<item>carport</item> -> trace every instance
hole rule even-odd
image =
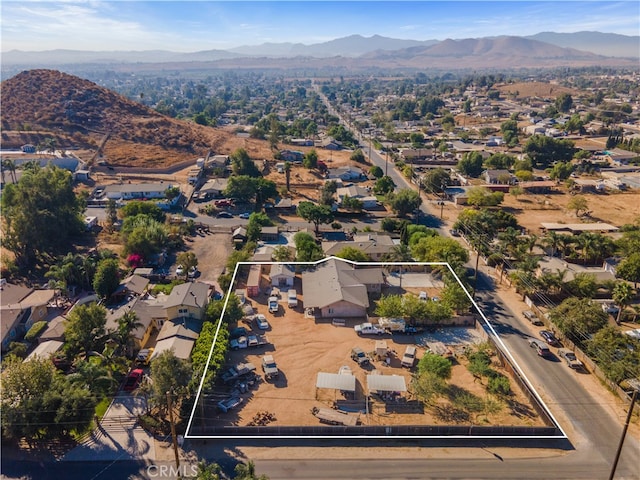
[[[399,375],[391,375],[371,374],[367,376],[367,387],[370,394],[378,394],[384,400],[393,399],[395,393],[402,393],[407,391],[406,382],[404,377]]]
[[[336,374],[323,372],[319,372],[317,376],[316,388],[316,400],[318,396],[317,390],[321,388],[326,389],[331,389],[355,393],[356,389],[356,377],[351,374]]]

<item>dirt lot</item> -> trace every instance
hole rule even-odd
[[[196,280],[216,286],[216,290],[219,291],[217,279],[222,272],[229,257],[233,250],[233,246],[230,234],[214,233],[205,234],[204,233],[191,237],[186,237],[187,241],[186,247],[195,254],[198,260],[198,270],[200,274]]]
[[[247,425],[258,412],[266,411],[276,416],[271,425],[320,425],[311,412],[313,407],[331,407],[335,401],[341,402],[347,399],[340,392],[315,388],[317,372],[337,373],[341,366],[349,365],[357,379],[355,400],[364,406],[367,373],[375,369],[383,374],[404,375],[408,387],[411,380],[411,372],[400,367],[400,359],[407,345],[424,342],[427,338],[400,335],[377,337],[358,337],[352,327],[363,319],[348,320],[345,326],[333,326],[330,321],[305,317],[303,308],[290,309],[282,299],[279,312],[275,316],[267,311],[267,295],[262,294],[251,304],[270,321],[270,329],[265,333],[271,345],[231,352],[228,361],[232,363],[248,361],[253,363],[261,375],[261,357],[266,353],[273,354],[281,372],[278,380],[262,381],[247,397],[241,408],[225,414],[208,412],[209,421],[215,426],[234,425]],[[408,401],[388,404],[375,399],[368,415],[359,415],[363,425],[444,424],[454,421],[446,416],[446,409],[427,410],[408,393]],[[498,413],[489,415],[482,414],[472,419],[475,424],[527,425],[543,425],[541,421],[512,380],[513,397]],[[450,346],[457,356],[452,373],[452,383],[486,399],[484,387],[472,377],[464,365],[466,361],[461,355],[463,343]],[[351,349],[357,345],[367,352],[373,352],[376,340],[384,339],[390,349],[396,352],[389,365],[377,359],[366,369],[359,367],[350,357]],[[481,341],[473,329],[462,335],[467,343]],[[258,332],[256,326],[243,321],[242,325]],[[418,347],[418,359],[425,352],[424,347]],[[301,291],[300,278],[296,278],[296,290]],[[304,303],[304,295],[299,295],[299,303]]]
[[[511,195],[505,195],[503,206],[516,215],[520,224],[535,233],[540,233],[540,222],[579,223],[583,221],[594,222],[604,222],[619,226],[636,221],[640,216],[640,192],[621,192],[619,193],[584,194],[591,214],[589,219],[577,218],[574,211],[567,209],[567,205],[572,196],[566,193],[561,193],[546,195],[522,195],[516,199]]]

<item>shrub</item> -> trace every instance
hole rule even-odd
[[[503,396],[509,395],[510,391],[510,384],[509,379],[505,376],[501,375],[497,375],[490,378],[488,382],[487,390],[491,393],[496,395]]]
[[[33,325],[25,335],[25,341],[32,343],[47,327],[48,323],[45,321],[41,321],[33,324]]]

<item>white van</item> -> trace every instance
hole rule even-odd
[[[401,366],[403,367],[412,368],[414,364],[416,356],[416,352],[417,350],[415,346],[407,346],[401,361]]]
[[[288,290],[287,298],[288,306],[288,307],[293,308],[297,307],[298,303],[297,295],[297,291],[293,288],[292,288]]]

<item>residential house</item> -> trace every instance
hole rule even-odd
[[[157,183],[137,183],[115,184],[105,186],[103,195],[108,199],[112,199],[117,201],[130,200],[164,199],[166,197],[165,193],[167,189],[173,187],[174,185],[161,182]]]
[[[206,166],[211,168],[218,169],[223,169],[230,163],[230,159],[229,155],[215,155],[210,157],[206,163]]]
[[[295,206],[293,204],[292,199],[288,198],[279,198],[273,207],[276,211],[285,212],[289,212],[295,210]]]
[[[159,332],[153,354],[151,356],[151,360],[157,357],[165,351],[172,351],[177,358],[184,360],[188,360],[191,352],[202,328],[202,322],[192,318],[184,318],[186,319],[176,318],[178,319],[169,320],[164,323]]]
[[[271,265],[270,274],[271,285],[277,287],[291,287],[294,285],[295,275],[295,270],[291,265],[279,263],[275,263]]]
[[[212,197],[222,197],[223,193],[226,189],[228,184],[228,178],[215,178],[209,180],[201,187],[200,191],[200,195],[208,195]]]
[[[552,180],[541,180],[539,181],[533,181],[521,182],[518,184],[525,192],[535,194],[543,194],[548,193],[556,187],[556,182]]]
[[[57,316],[50,320],[47,327],[44,331],[38,338],[38,342],[41,343],[45,341],[54,340],[63,341],[66,324],[66,318],[62,316]]]
[[[304,158],[304,153],[300,151],[297,151],[285,149],[280,151],[280,158],[285,161],[294,162],[300,161],[301,162]]]
[[[305,138],[295,138],[290,140],[291,145],[302,146],[314,146],[314,141],[313,139]]]
[[[265,242],[277,242],[279,237],[278,226],[263,226],[260,235],[260,239]]]
[[[31,361],[37,359],[48,359],[61,349],[64,344],[64,341],[54,340],[48,340],[42,342],[38,344],[34,350],[25,358],[24,362]]]
[[[345,248],[352,247],[362,251],[370,257],[372,261],[379,261],[394,248],[396,244],[389,235],[365,233],[354,236],[353,241],[330,241],[322,242],[322,248],[326,256],[330,256],[335,255]]]
[[[372,209],[377,207],[379,203],[377,198],[370,193],[370,190],[356,185],[351,185],[347,187],[340,187],[336,189],[337,202],[340,207],[345,197],[356,198],[362,202],[364,210]]]
[[[113,294],[114,297],[125,297],[131,295],[136,295],[140,296],[145,292],[150,282],[148,278],[143,277],[139,275],[133,274],[126,278],[121,281],[117,289]]]
[[[489,169],[484,171],[482,175],[485,180],[487,184],[511,184],[513,180],[513,176],[508,170],[504,169]]]
[[[357,267],[352,263],[332,257],[319,264],[315,270],[302,272],[302,285],[305,307],[320,309],[320,317],[364,317],[370,304],[369,299],[369,293],[380,292],[381,286],[384,280],[381,268],[377,267]]]
[[[172,290],[165,302],[166,316],[168,320],[179,318],[194,318],[198,320],[203,320],[206,307],[209,301],[209,285],[201,282],[188,282],[175,286]]]
[[[350,166],[344,166],[336,168],[329,169],[326,176],[327,179],[339,179],[345,181],[356,181],[361,180],[366,178],[361,168]]]
[[[342,149],[342,145],[337,141],[331,137],[327,137],[319,141],[319,146],[325,149],[330,150],[336,151]]]

